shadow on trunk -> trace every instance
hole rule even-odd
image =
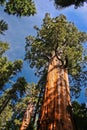
[[[54,57],[52,61],[49,65],[47,78],[47,82],[46,84],[44,97],[43,101],[39,118],[38,122],[38,126],[37,130],[75,130],[72,114],[71,104],[70,97],[69,83],[68,78],[68,74],[67,69],[66,69],[62,67],[57,67],[58,65],[58,61],[56,57]]]

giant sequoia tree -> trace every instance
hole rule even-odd
[[[37,73],[42,74],[46,71],[47,71],[47,82],[45,87],[45,91],[43,101],[39,118],[38,123],[39,123],[38,128],[38,130],[74,130],[74,129],[71,106],[70,97],[69,83],[68,79],[68,75],[69,73],[72,77],[73,76],[79,75],[79,73],[81,69],[81,63],[84,58],[82,56],[83,50],[82,43],[86,42],[87,40],[87,34],[84,32],[79,31],[72,22],[68,22],[65,16],[61,15],[55,18],[51,18],[49,14],[46,14],[44,20],[43,18],[43,23],[40,29],[39,28],[35,26],[36,32],[37,30],[37,35],[35,36],[28,36],[26,39],[26,58],[29,62],[31,67],[36,67],[37,69]]]

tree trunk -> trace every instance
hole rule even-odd
[[[33,106],[30,102],[27,107],[26,112],[25,111],[24,117],[22,121],[22,124],[20,130],[26,130],[28,127],[29,126],[32,114],[33,113],[34,105]]]
[[[10,97],[9,96],[6,100],[5,98],[5,102],[4,100],[0,109],[0,115],[2,113],[9,102],[10,101]]]
[[[74,130],[73,119],[72,121],[71,110],[70,93],[69,87],[68,74],[67,69],[66,69],[61,66],[58,67],[58,66],[60,63],[55,55],[52,60],[49,64],[47,79],[47,83],[45,88],[45,92],[43,102],[41,109],[41,113],[38,122],[38,130]]]

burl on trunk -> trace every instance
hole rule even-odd
[[[63,66],[59,65],[59,62],[56,56],[54,56],[49,64],[47,79],[47,83],[45,88],[45,92],[43,102],[41,109],[41,113],[38,122],[38,130],[74,130],[74,127],[72,117],[71,110],[70,93],[69,87],[68,74],[67,69],[62,67]]]

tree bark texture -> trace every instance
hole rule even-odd
[[[23,118],[21,128],[20,126],[20,130],[26,130],[28,127],[29,126],[32,114],[33,113],[34,105],[33,106],[30,102],[27,107],[26,111]]]
[[[74,130],[74,127],[71,113],[71,109],[70,94],[69,86],[68,75],[67,69],[66,69],[61,66],[57,66],[60,64],[56,56],[54,56],[49,64],[47,79],[47,84],[46,84],[44,97],[41,109],[41,113],[38,122],[38,130]]]

